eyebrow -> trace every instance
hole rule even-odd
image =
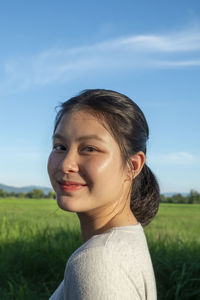
[[[89,139],[95,139],[100,141],[104,143],[106,142],[101,138],[98,136],[94,134],[92,135],[90,135],[82,136],[76,139],[77,142],[79,142]],[[53,135],[53,139],[57,138],[62,140],[66,140],[66,138],[60,134],[58,133],[57,133]]]

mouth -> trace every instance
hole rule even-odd
[[[59,186],[62,191],[75,191],[80,190],[87,186],[87,184],[83,184],[70,182],[59,182]]]

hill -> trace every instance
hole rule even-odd
[[[0,189],[1,189],[7,192],[11,192],[20,193],[20,192],[27,193],[35,189],[39,189],[41,190],[46,194],[48,194],[51,189],[52,191],[52,189],[48,187],[36,186],[32,185],[32,186],[19,187],[15,187],[2,184],[0,184]]]

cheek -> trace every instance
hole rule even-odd
[[[51,179],[52,176],[54,172],[56,165],[55,157],[54,156],[53,152],[51,152],[48,159],[47,168],[50,179]]]
[[[114,156],[110,155],[111,156],[99,157],[93,158],[93,160],[87,162],[87,167],[86,171],[92,182],[96,185],[104,183],[105,184],[113,184],[113,178],[115,175],[119,175],[119,160],[116,160]]]

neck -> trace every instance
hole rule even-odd
[[[82,237],[83,243],[90,239],[93,235],[97,235],[103,233],[109,229],[114,228],[112,227],[125,226],[134,225],[138,224],[138,223],[131,210],[130,209],[130,204],[128,207],[124,207],[119,210],[119,207],[117,211],[111,207],[109,209],[102,209],[97,213],[78,213],[78,215],[81,227]]]

